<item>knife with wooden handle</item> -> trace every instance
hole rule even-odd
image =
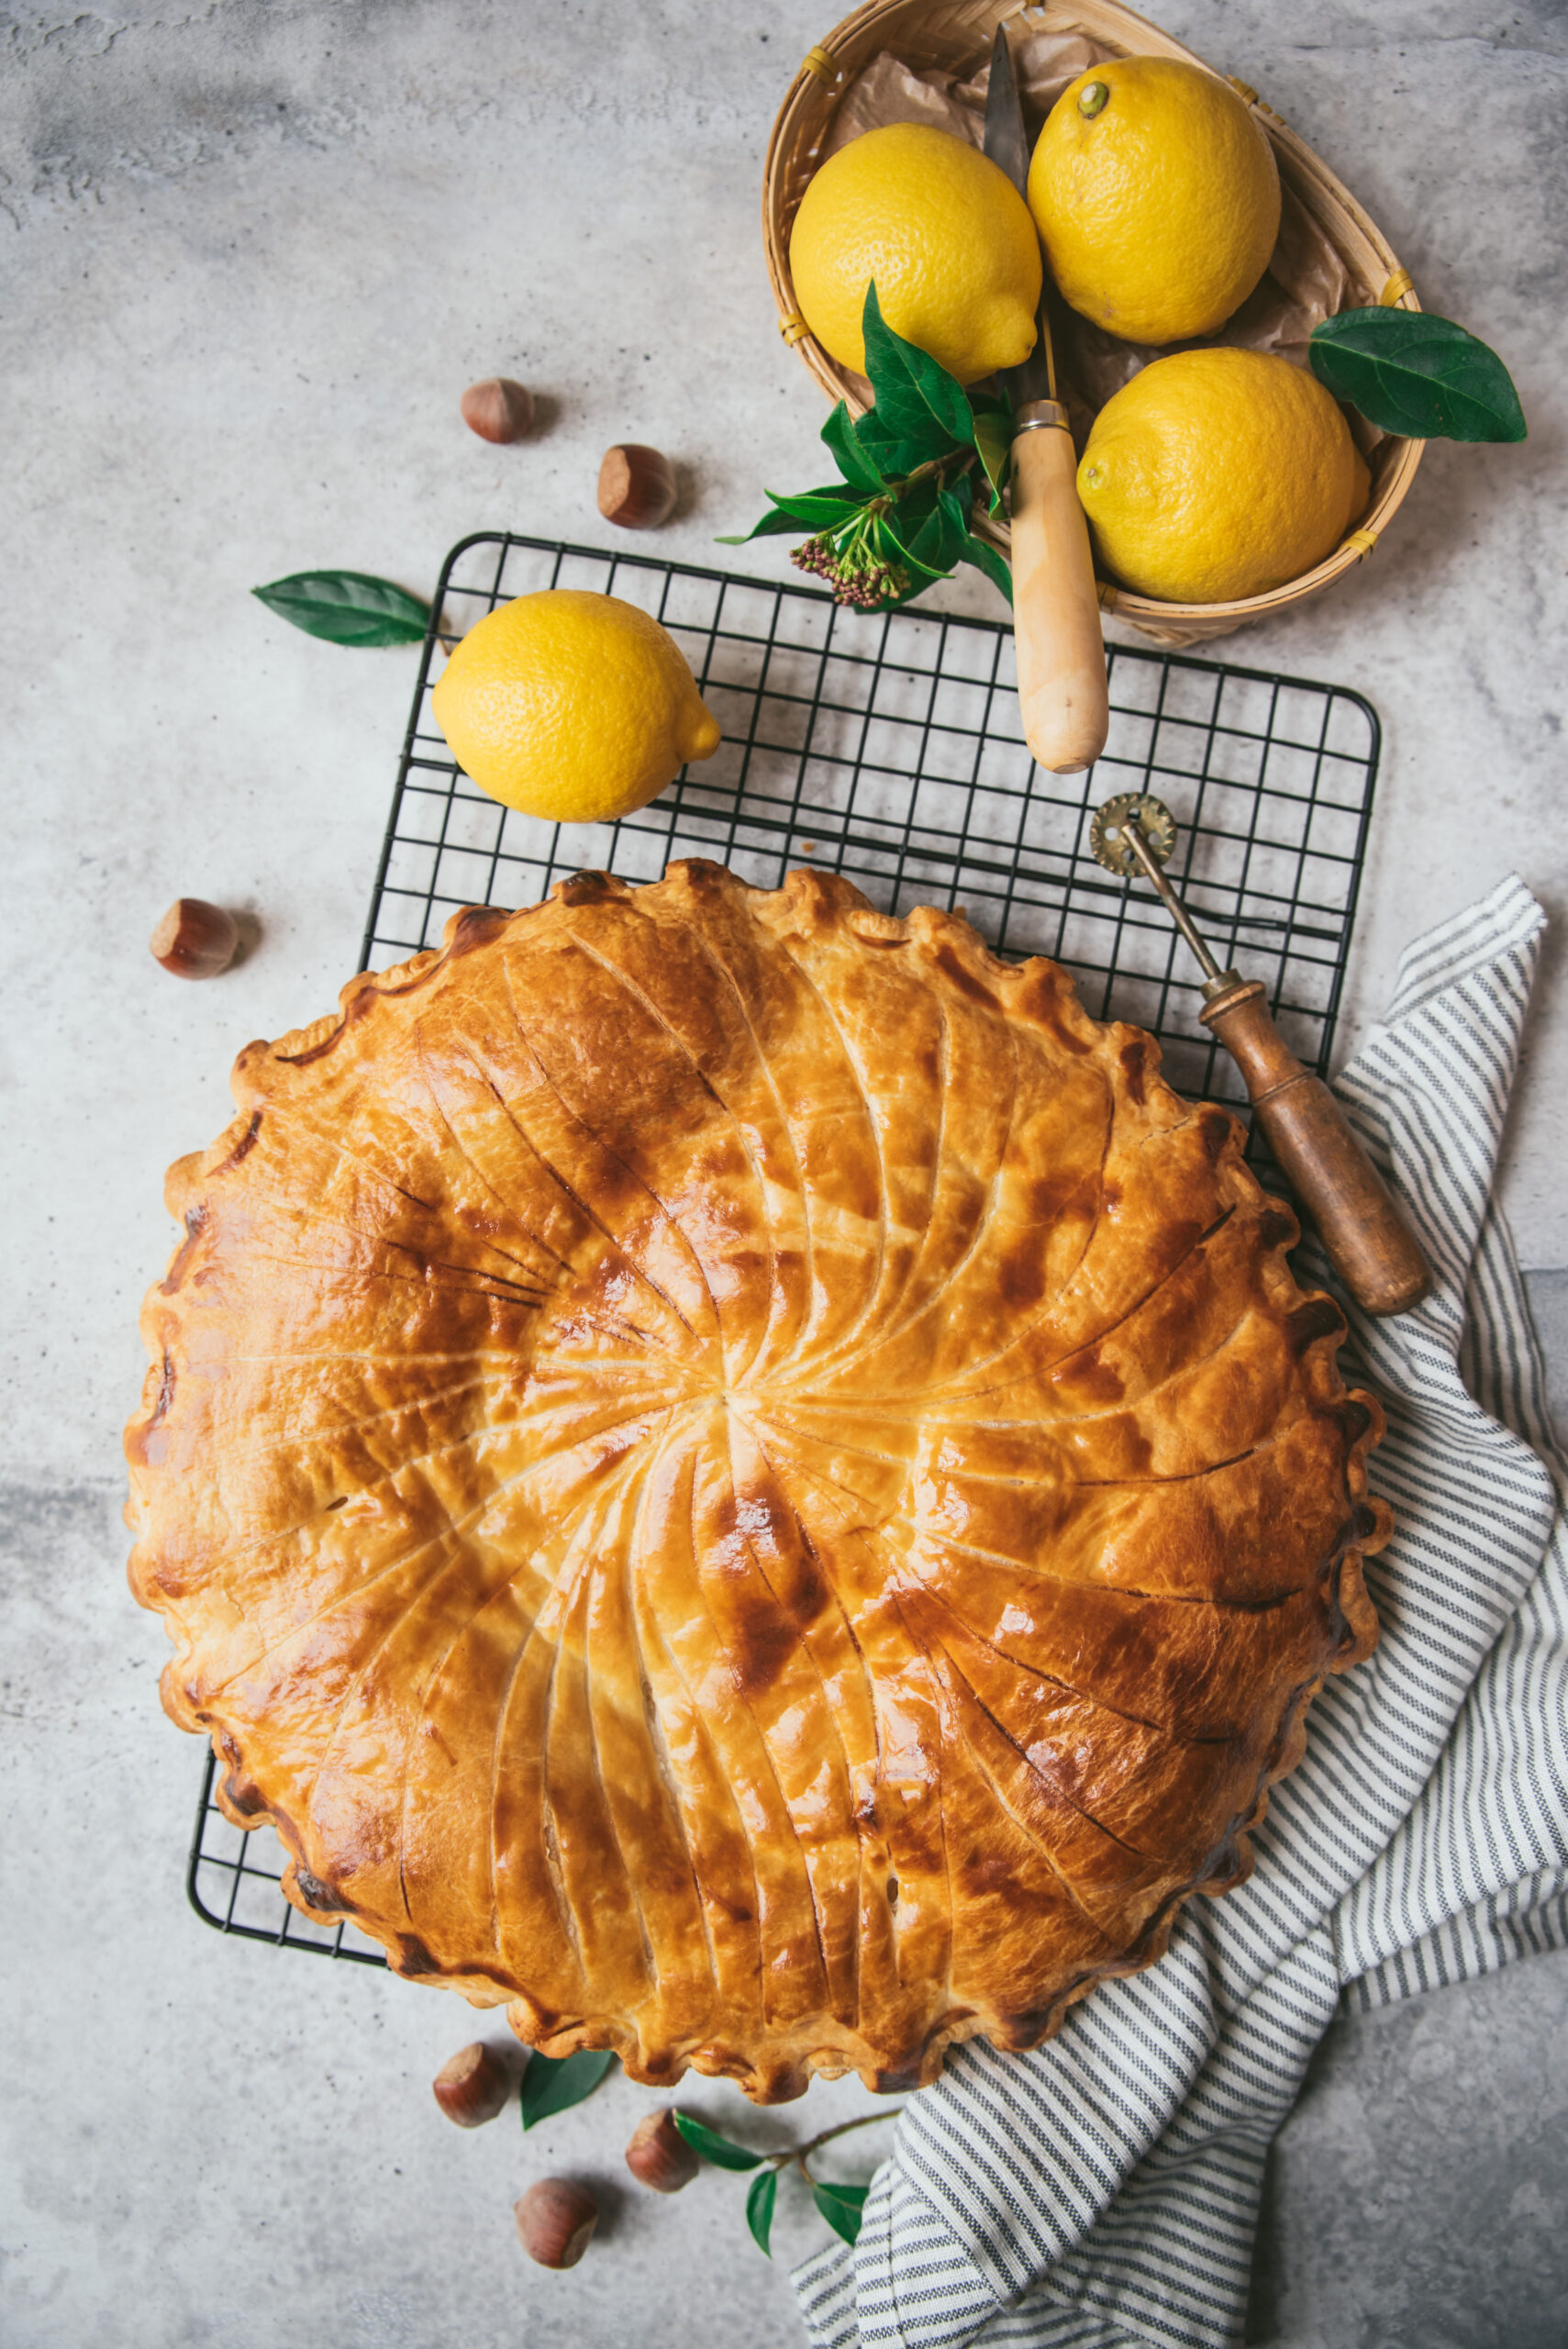
[[[1085,518],[1075,489],[1076,455],[1064,408],[1057,397],[1046,291],[1041,292],[1035,349],[1020,365],[997,372],[1016,417],[1010,498],[1015,640],[1019,697],[1026,740],[1038,763],[1054,773],[1074,773],[1092,765],[1104,748],[1108,728],[1107,680],[1097,591]],[[998,26],[994,42],[985,115],[984,151],[1025,195],[1029,160],[1028,140],[1005,27]]]

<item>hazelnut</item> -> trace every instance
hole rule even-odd
[[[669,518],[676,501],[676,484],[668,460],[656,449],[638,444],[618,444],[606,451],[600,467],[597,495],[598,508],[605,518],[625,528],[638,529],[660,528]]]
[[[539,2180],[530,2187],[515,2206],[515,2220],[519,2239],[528,2255],[540,2266],[558,2270],[572,2267],[581,2259],[596,2225],[599,2209],[586,2190],[572,2181],[554,2177]]]
[[[470,386],[462,395],[460,406],[463,420],[475,434],[492,443],[508,444],[526,437],[534,422],[534,399],[528,389],[515,380],[496,377],[484,380]]]
[[[461,2050],[441,2067],[432,2083],[432,2093],[444,2114],[459,2127],[478,2127],[496,2117],[507,2099],[511,2086],[509,2072],[495,2052],[483,2043],[473,2043]]]
[[[154,930],[150,942],[151,953],[163,968],[184,978],[202,979],[222,973],[232,961],[239,943],[239,930],[230,913],[204,900],[182,897],[170,907]]]
[[[699,2156],[677,2131],[673,2109],[667,2108],[648,2114],[639,2124],[627,2146],[625,2158],[628,2168],[640,2184],[661,2194],[679,2191],[692,2181],[700,2167]]]

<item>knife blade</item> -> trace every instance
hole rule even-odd
[[[1042,272],[1035,347],[1019,364],[998,371],[998,380],[1011,402],[1015,422],[1010,496],[1016,659],[1025,738],[1038,763],[1054,773],[1079,773],[1099,757],[1108,732],[1108,697],[1102,628],[1086,522],[1075,488],[1076,458],[1065,409],[1058,401],[1048,308],[1049,289]],[[1030,153],[1005,26],[997,26],[994,42],[985,114],[984,151],[1007,175],[1021,196],[1026,195]]]
[[[1005,172],[1021,196],[1026,196],[1030,154],[1020,98],[1005,27],[998,25],[994,41],[984,117],[984,152]],[[1037,316],[1037,341],[1029,356],[1018,365],[997,371],[998,382],[1009,398],[1015,416],[1026,406],[1037,400],[1055,397],[1054,366],[1048,310],[1048,292],[1043,283]]]

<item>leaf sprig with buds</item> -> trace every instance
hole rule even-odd
[[[992,515],[1000,510],[1013,438],[1011,409],[1000,395],[967,392],[935,359],[890,328],[882,317],[874,280],[867,289],[862,319],[867,371],[876,404],[857,419],[840,400],[821,433],[842,478],[826,487],[784,495],[767,491],[772,509],[750,532],[720,540],[728,545],[807,528],[813,534],[791,552],[795,565],[826,580],[840,604],[871,612],[897,608],[963,562],[980,569],[1011,600],[1011,578],[1005,558],[972,529],[977,497]]]
[[[735,2172],[759,2172],[747,2195],[746,2211],[748,2226],[760,2249],[771,2258],[771,2235],[780,2175],[795,2165],[810,2187],[818,2212],[846,2243],[853,2244],[858,2239],[869,2188],[821,2180],[814,2176],[808,2165],[809,2157],[828,2142],[852,2131],[891,2119],[903,2108],[895,2106],[886,2112],[869,2113],[820,2132],[806,2143],[772,2154],[760,2154],[720,2135],[692,2115],[677,2109],[672,2116],[679,2134],[695,2152],[717,2167]]]

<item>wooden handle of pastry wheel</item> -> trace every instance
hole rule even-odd
[[[1418,1303],[1430,1289],[1431,1276],[1422,1252],[1329,1088],[1291,1053],[1275,1028],[1260,982],[1238,982],[1214,996],[1199,1015],[1234,1056],[1275,1158],[1316,1223],[1333,1264],[1362,1308],[1376,1317],[1398,1313]]]
[[[1076,455],[1063,409],[1052,400],[1025,406],[1012,450],[1011,518],[1014,621],[1018,691],[1026,740],[1037,763],[1052,773],[1072,774],[1092,765],[1104,749],[1108,729],[1107,677],[1099,606],[1085,518],[1075,488]]]

